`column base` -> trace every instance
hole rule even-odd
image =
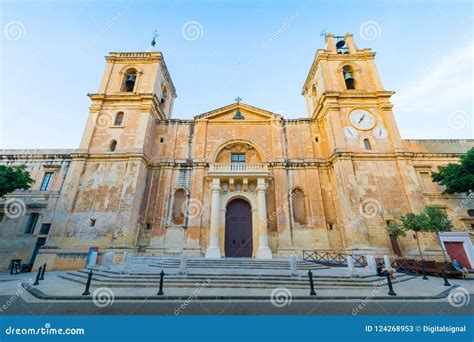
[[[221,253],[219,247],[209,247],[206,252],[205,254],[205,258],[221,258]]]
[[[263,248],[258,248],[257,251],[256,255],[256,259],[272,259],[272,253],[270,249],[271,248],[265,247]]]

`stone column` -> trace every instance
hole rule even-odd
[[[266,201],[266,197],[265,193],[266,189],[265,178],[258,178],[257,189],[257,201],[259,233],[259,243],[256,258],[261,259],[272,259],[272,253],[269,247],[268,243],[267,220]]]
[[[205,256],[207,258],[220,258],[221,254],[219,246],[219,224],[220,202],[220,182],[219,178],[212,178],[212,185],[211,209],[210,232],[210,242],[207,250]]]

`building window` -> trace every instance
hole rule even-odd
[[[118,112],[115,117],[114,124],[116,126],[122,126],[124,117],[124,113],[122,112]]]
[[[177,189],[174,195],[174,203],[173,207],[172,220],[173,224],[178,225],[180,225],[184,223],[184,212],[188,209],[184,206],[186,206],[186,194],[184,190],[182,189]]]
[[[125,74],[123,82],[121,91],[126,92],[133,92],[135,86],[137,74],[135,69],[129,69]]]
[[[162,97],[160,101],[160,107],[163,111],[165,108],[168,96],[168,93],[167,88],[163,86],[162,91]]]
[[[327,226],[328,231],[329,230],[333,230],[334,228],[333,223],[328,223]]]
[[[467,212],[468,216],[473,217],[474,217],[474,209],[468,209]]]
[[[231,163],[245,163],[245,153],[232,153],[231,156]]]
[[[299,189],[294,189],[291,194],[292,199],[293,219],[296,224],[302,225],[306,224],[306,219],[305,200],[303,191]]]
[[[109,151],[112,152],[114,152],[116,150],[117,142],[116,140],[112,140],[110,143],[109,147]]]
[[[39,216],[39,214],[37,213],[31,213],[29,216],[27,224],[24,231],[25,234],[33,234],[35,226],[36,226]]]
[[[429,192],[433,191],[433,182],[431,178],[431,173],[427,171],[422,171],[424,172],[419,172],[420,180],[421,178],[421,183],[423,190]]]
[[[43,223],[41,226],[40,231],[40,235],[48,235],[51,227],[51,224],[49,223]]]
[[[53,174],[53,172],[46,172],[44,175],[43,180],[41,184],[40,191],[47,191],[51,182]]]
[[[370,150],[372,149],[371,146],[369,139],[367,139],[367,138],[363,140],[364,146],[366,150]]]
[[[96,225],[96,219],[95,218],[91,218],[89,224],[92,228],[93,227]]]
[[[152,228],[152,227],[151,223],[146,223],[145,229],[147,230],[151,230]]]
[[[160,139],[160,143],[164,143],[164,139],[162,136]]]
[[[355,89],[355,83],[354,74],[353,70],[351,66],[344,66],[342,70],[343,75],[346,87],[346,89]]]

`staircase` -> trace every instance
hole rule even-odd
[[[214,288],[267,289],[281,287],[292,289],[305,289],[309,288],[308,270],[312,269],[315,286],[320,289],[347,288],[351,287],[368,288],[385,284],[387,279],[367,274],[362,274],[356,278],[350,277],[340,268],[334,271],[328,267],[305,261],[297,261],[298,274],[291,277],[288,259],[259,260],[246,258],[218,259],[191,258],[187,260],[186,274],[180,274],[180,259],[175,258],[151,257],[136,257],[129,272],[122,265],[98,266],[92,268],[93,274],[92,283],[97,286],[116,287],[151,287],[156,288],[159,284],[161,270],[165,272],[165,280],[166,287],[185,288],[197,288],[201,287]],[[65,273],[57,276],[78,283],[86,283],[89,270],[79,270]],[[413,278],[412,276],[399,274],[394,283],[405,281]]]

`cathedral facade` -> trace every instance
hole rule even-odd
[[[374,60],[375,54],[369,49],[358,49],[349,34],[338,38],[328,33],[325,48],[317,51],[301,91],[307,105],[307,118],[287,119],[278,114],[240,102],[197,115],[191,120],[181,120],[172,116],[176,91],[161,52],[111,53],[106,57],[106,66],[98,92],[89,95],[91,102],[89,116],[79,148],[72,150],[0,150],[0,163],[8,165],[26,165],[36,182],[29,191],[18,191],[1,200],[0,221],[2,268],[7,270],[13,260],[39,265],[45,262],[53,269],[83,268],[91,248],[103,253],[110,251],[148,255],[172,255],[185,254],[210,258],[233,257],[275,258],[301,254],[304,249],[338,253],[417,256],[417,243],[412,234],[399,238],[388,235],[387,224],[408,212],[420,212],[427,204],[443,208],[453,220],[455,231],[441,235],[448,252],[454,242],[474,268],[474,255],[471,240],[474,223],[474,201],[463,194],[443,195],[443,189],[431,181],[431,175],[439,166],[458,161],[460,156],[474,146],[474,140],[403,140],[398,130],[390,98],[394,93],[383,88]],[[441,248],[435,235],[425,234],[419,238],[426,255],[440,256]]]

